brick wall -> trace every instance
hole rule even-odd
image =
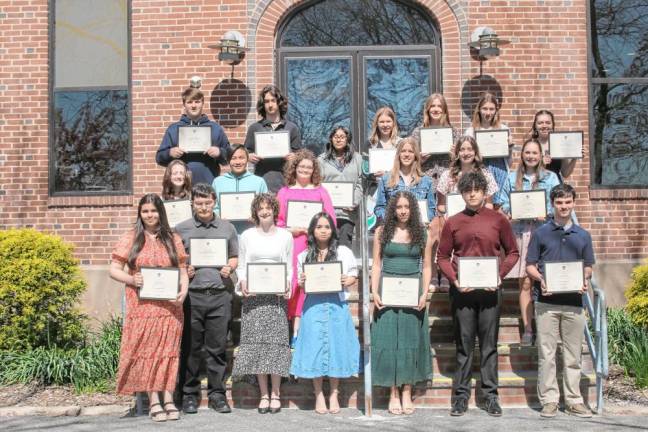
[[[0,2],[0,228],[30,225],[41,230],[56,232],[77,245],[77,253],[84,264],[107,264],[111,246],[134,220],[136,202],[144,192],[159,192],[163,170],[155,164],[154,154],[167,124],[177,119],[181,112],[180,93],[194,73],[203,77],[207,114],[224,126],[231,142],[243,142],[247,123],[256,120],[254,109],[257,89],[275,78],[274,46],[276,26],[300,1],[202,0],[132,0],[131,40],[133,177],[134,193],[133,197],[51,198],[48,194],[48,0],[4,0]],[[588,134],[586,1],[506,1],[426,0],[421,2],[436,18],[442,34],[443,88],[450,104],[452,123],[468,127],[465,107],[471,105],[483,84],[501,86],[503,97],[502,120],[511,127],[515,141],[520,144],[536,110],[544,107],[554,111],[559,129],[583,129]],[[589,190],[589,156],[578,163],[571,181],[579,192],[578,216],[582,225],[593,232],[598,260],[631,260],[648,256],[646,190]],[[475,26],[490,25],[503,37],[512,41],[499,58],[484,62],[482,82],[478,81],[479,63],[470,58],[466,45]],[[217,61],[217,52],[206,47],[217,42],[226,30],[238,30],[246,36],[251,49],[244,61],[233,69]]]

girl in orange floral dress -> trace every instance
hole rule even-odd
[[[180,237],[170,230],[162,201],[156,194],[146,194],[139,202],[137,218],[134,229],[123,235],[113,250],[110,271],[111,278],[126,284],[126,315],[124,321],[117,381],[117,392],[123,394],[146,391],[149,397],[151,418],[155,421],[177,420],[180,414],[173,402],[172,393],[175,387],[179,361],[179,350],[183,324],[183,313],[182,304],[187,294],[188,280],[186,269],[186,254]],[[176,267],[180,269],[180,290],[175,300],[145,300],[139,298],[138,291],[144,282],[139,268],[144,267]],[[163,394],[162,400],[158,392]]]

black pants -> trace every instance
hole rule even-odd
[[[347,247],[352,250],[352,244],[354,235],[355,227],[355,223],[347,219],[337,219],[339,244]]]
[[[228,327],[231,316],[231,307],[232,295],[226,289],[214,294],[204,294],[191,289],[184,303],[188,303],[185,309],[188,313],[185,320],[188,325],[186,329],[186,343],[182,355],[183,363],[186,367],[183,378],[183,395],[199,395],[200,389],[200,368],[203,350],[207,353],[206,364],[208,383],[208,394],[210,398],[225,398],[225,375],[227,363],[226,352]]]
[[[492,292],[481,290],[476,290],[466,293],[461,293],[453,286],[450,290],[450,297],[453,320],[456,349],[456,368],[453,383],[453,399],[470,397],[470,383],[472,371],[473,354],[476,334],[479,340],[480,352],[481,391],[484,398],[489,399],[498,396],[498,364],[497,343],[498,339],[501,298],[501,291]]]

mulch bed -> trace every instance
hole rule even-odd
[[[25,385],[23,384],[15,384],[17,385],[0,386],[0,407],[21,406],[65,406],[72,405],[84,407],[104,405],[129,405],[133,403],[133,397],[118,395],[114,393],[100,393],[76,394],[73,387],[69,386],[49,386],[45,387],[34,384]]]
[[[609,376],[604,389],[604,396],[607,401],[614,403],[630,403],[640,405],[648,406],[648,389],[641,389],[635,386],[634,381],[630,378],[625,376],[624,373],[623,368],[617,365],[611,365],[609,369]]]

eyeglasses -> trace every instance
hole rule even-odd
[[[346,140],[347,138],[347,136],[345,135],[335,135],[334,134],[333,139],[340,140]]]

